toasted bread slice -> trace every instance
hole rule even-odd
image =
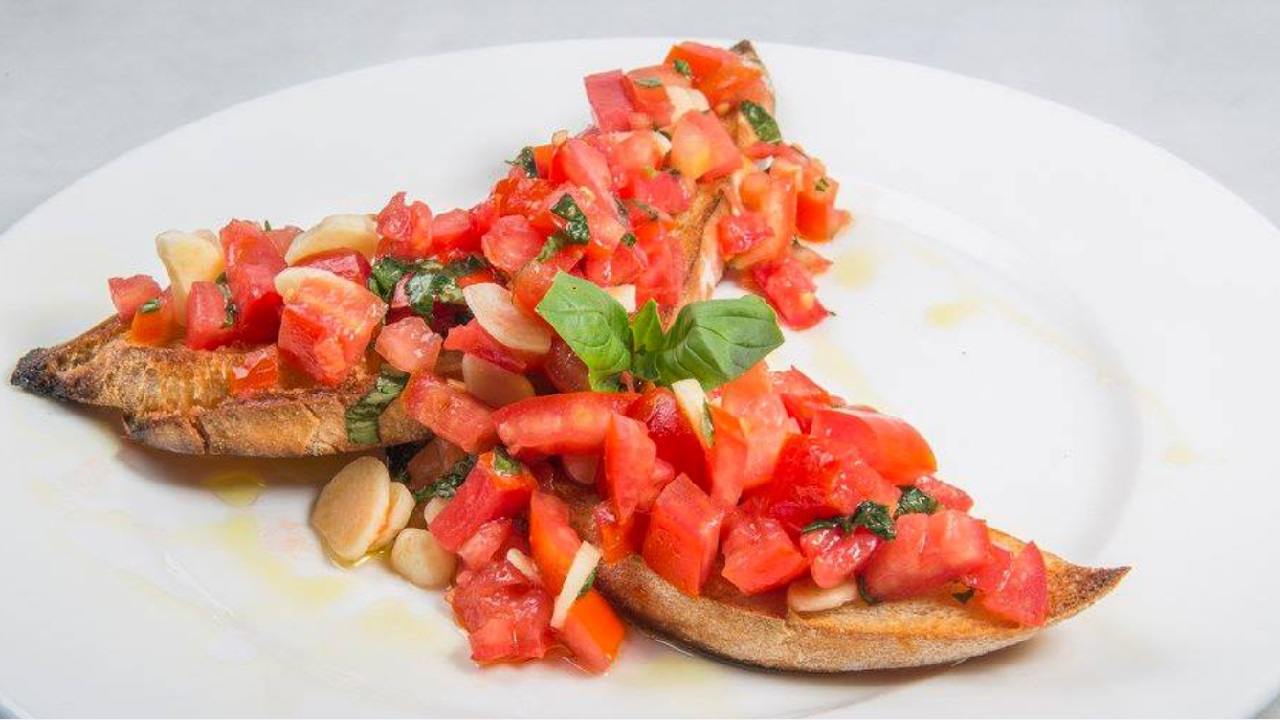
[[[636,623],[690,648],[742,664],[776,670],[826,673],[946,664],[981,655],[1024,641],[1044,629],[1014,626],[960,603],[948,594],[869,605],[860,600],[829,611],[801,614],[790,610],[782,591],[746,597],[714,571],[700,598],[685,595],[650,569],[637,555],[597,569],[596,586]],[[1114,588],[1129,568],[1089,568],[1072,564],[1055,555],[1044,553],[1050,596],[1049,626],[1083,611]],[[554,489],[570,506],[572,523],[583,537],[599,541],[590,510],[598,499],[590,490],[563,480]],[[992,529],[992,542],[1014,551],[1024,543]]]

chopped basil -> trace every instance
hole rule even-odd
[[[159,311],[162,306],[161,300],[157,298],[146,301],[138,308],[138,312],[145,314],[150,314]]]
[[[411,274],[405,286],[405,292],[409,305],[416,315],[428,318],[433,317],[434,305],[437,299],[446,302],[461,302],[461,296],[454,279],[443,271],[424,271]]]
[[[864,527],[870,532],[886,540],[892,540],[896,535],[893,519],[885,505],[871,501],[864,501],[858,505],[853,514],[846,516],[837,516],[815,520],[804,526],[801,531],[802,534],[823,529],[838,529],[846,533],[851,532],[858,527]]]
[[[658,211],[648,204],[638,200],[632,200],[632,205],[642,212],[650,220],[657,220],[660,216]]]
[[[425,446],[425,442],[408,443],[391,446],[385,448],[388,468],[392,476],[393,481],[407,484],[410,479],[408,468],[409,462]]]
[[[555,255],[564,245],[562,237],[559,233],[554,233],[547,238],[535,259],[539,262],[545,262]]]
[[[895,517],[907,514],[916,513],[931,514],[937,510],[939,502],[914,486],[904,486],[899,501]]]
[[[500,474],[506,476],[518,475],[523,469],[523,464],[518,460],[509,455],[505,448],[499,446],[494,449],[493,467],[495,471]]]
[[[618,374],[627,370],[640,377],[666,385],[687,378],[696,378],[705,389],[714,388],[742,374],[783,342],[773,311],[756,295],[730,300],[711,300],[692,303],[682,308],[670,330],[664,331],[658,319],[656,303],[647,303],[630,323],[622,304],[591,282],[560,272],[536,310],[546,320],[585,363],[593,386],[610,387]]]
[[[476,464],[477,458],[473,455],[468,455],[457,462],[434,482],[421,490],[415,491],[414,495],[416,502],[424,502],[434,497],[449,498],[453,497],[457,489],[466,479]]]
[[[384,257],[379,259],[372,265],[368,284],[370,291],[378,295],[385,301],[389,301],[398,282],[409,269],[410,264],[391,257]]]
[[[952,594],[953,598],[962,604],[966,604],[973,596],[975,592],[974,588],[967,588],[966,590]]]
[[[505,161],[510,165],[522,168],[528,177],[534,178],[538,177],[538,173],[533,149],[529,146],[524,146],[514,160]]]
[[[693,74],[692,70],[688,62],[680,58],[674,60],[673,65],[676,72],[687,78],[692,78]]]
[[[592,589],[596,579],[599,565],[594,567],[581,588],[577,596],[579,598],[583,597]]]
[[[381,441],[378,422],[381,414],[403,390],[410,375],[385,367],[376,380],[373,388],[355,404],[348,408],[345,413],[346,432],[349,441],[358,444],[375,444]]]
[[[828,188],[830,184],[827,178],[823,177],[818,179],[815,183],[815,190],[819,192],[825,192]]]
[[[711,418],[710,405],[709,401],[704,401],[704,405],[703,412],[701,417],[702,433],[710,444],[714,444],[715,434],[715,429]]]
[[[851,516],[834,516],[836,517],[825,518],[812,521],[803,527],[801,531],[802,534],[824,529],[838,529],[847,533],[853,530],[852,521]]]
[[[369,289],[386,301],[390,302],[398,283],[407,275],[411,276],[406,283],[405,290],[409,304],[416,314],[430,318],[436,302],[458,304],[464,301],[457,279],[485,268],[485,262],[477,256],[467,256],[446,266],[434,260],[424,260],[408,262],[389,257],[380,258],[372,267],[369,282]]]
[[[743,100],[740,105],[741,111],[760,141],[772,143],[780,142],[782,138],[779,128],[774,118],[760,105],[749,100]]]
[[[273,231],[272,225],[270,221],[265,218],[263,222],[264,231],[269,232]]]
[[[229,287],[229,283],[225,272],[219,275],[216,281],[217,286],[224,298],[225,314],[222,328],[229,328],[234,326],[238,313],[238,307],[234,304],[232,293]]]
[[[623,235],[620,239],[620,243],[625,246],[630,247],[634,246],[637,241],[636,237],[633,233],[629,232]]]
[[[877,605],[880,601],[871,595],[867,590],[865,586],[865,580],[861,577],[857,577],[857,587],[860,598],[869,605]]]
[[[647,88],[657,88],[662,86],[661,80],[655,77],[641,77],[633,80],[634,84],[640,87]]]
[[[567,221],[565,228],[556,234],[565,236],[562,241],[568,244],[588,244],[590,240],[590,231],[586,216],[578,206],[572,196],[566,192],[552,208],[552,213]]]

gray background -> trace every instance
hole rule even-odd
[[[715,3],[686,0],[647,3],[527,2],[355,2],[170,2],[151,0],[89,2],[0,0],[0,229],[79,176],[153,137],[226,106],[308,80],[405,57],[479,46],[566,38],[663,35],[740,37],[841,49],[907,60],[1001,83],[1070,105],[1140,135],[1203,169],[1280,225],[1280,1],[1056,2],[985,0],[967,3],[915,0],[864,2],[757,0]],[[1280,717],[1279,702],[1262,711],[1266,717]]]

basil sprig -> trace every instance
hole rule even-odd
[[[782,138],[781,133],[776,121],[763,106],[749,100],[743,100],[740,104],[740,110],[752,128],[758,138],[763,142],[774,143],[780,142]]]
[[[436,302],[456,304],[465,302],[456,279],[478,271],[485,266],[485,262],[477,256],[469,256],[445,265],[433,260],[405,261],[390,257],[382,257],[372,265],[368,286],[370,290],[388,302],[392,299],[396,286],[405,275],[410,276],[405,289],[409,304],[415,313],[430,318]]]
[[[872,533],[886,540],[892,540],[896,535],[893,517],[885,505],[868,500],[859,504],[853,513],[847,516],[838,516],[816,520],[802,527],[801,534],[823,529],[839,529],[847,533],[862,526]]]
[[[902,486],[897,509],[895,513],[895,518],[907,514],[915,513],[930,514],[936,511],[939,505],[937,500],[913,486]]]
[[[618,375],[625,370],[639,377],[665,385],[688,378],[696,379],[705,389],[713,389],[741,375],[782,344],[783,338],[773,310],[757,296],[695,302],[682,308],[670,330],[663,329],[654,300],[647,302],[631,321],[622,305],[605,291],[589,281],[561,272],[537,307],[537,313],[551,325],[588,368],[591,387],[598,390],[616,389]]]
[[[380,442],[379,418],[384,409],[401,394],[410,376],[390,368],[383,368],[372,389],[355,404],[348,408],[345,413],[346,432],[349,441],[358,444],[375,444]]]
[[[692,69],[688,62],[680,58],[676,58],[673,63],[674,69],[681,75],[687,78],[692,78],[693,74]]]

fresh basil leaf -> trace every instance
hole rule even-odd
[[[551,212],[565,220],[566,224],[565,228],[557,233],[564,236],[563,242],[570,244],[588,244],[590,240],[590,231],[586,216],[578,206],[572,195],[565,193],[556,204],[552,207]]]
[[[631,332],[626,311],[620,303],[592,282],[559,271],[544,298],[536,307],[537,313],[550,324],[588,368],[590,381],[593,388],[607,389],[611,378],[631,367]]]
[[[577,598],[581,598],[590,592],[594,585],[596,579],[599,565],[594,567],[584,583],[577,596]]]
[[[412,274],[405,285],[405,292],[410,306],[417,315],[428,318],[433,316],[435,302],[448,292],[448,286],[452,283],[456,285],[451,277],[441,272],[424,271]]]
[[[525,145],[518,154],[515,159],[507,161],[507,164],[523,169],[528,177],[534,178],[538,177],[538,174],[536,162],[532,147]]]
[[[349,441],[358,444],[375,444],[380,442],[378,420],[383,411],[403,390],[410,375],[385,367],[376,380],[373,388],[355,404],[348,408],[345,413],[346,432]]]
[[[659,315],[656,300],[650,299],[640,309],[630,323],[632,346],[637,353],[651,353],[659,351],[665,346],[666,338]]]
[[[483,257],[476,255],[469,255],[449,263],[446,267],[447,272],[454,278],[460,278],[480,271],[488,267],[488,263]]]
[[[238,312],[238,308],[234,303],[233,298],[225,272],[219,275],[215,283],[224,298],[225,314],[222,328],[229,328],[234,326]]]
[[[495,471],[500,474],[506,476],[511,476],[519,474],[523,469],[523,464],[511,456],[504,447],[499,446],[494,449],[493,467]]]
[[[975,592],[974,588],[970,587],[963,591],[954,593],[952,594],[953,598],[962,604],[966,604],[973,596]]]
[[[634,84],[640,87],[647,88],[658,88],[662,86],[661,80],[655,77],[641,77],[633,80]]]
[[[147,301],[140,306],[137,311],[144,314],[150,314],[160,310],[162,306],[160,299],[156,298]]]
[[[626,232],[620,239],[621,244],[628,247],[632,247],[636,244],[637,240],[636,236],[630,232]]]
[[[370,291],[375,293],[385,301],[390,301],[395,288],[397,284],[410,268],[410,264],[391,257],[384,257],[377,260],[372,266],[368,283]]]
[[[659,383],[667,385],[684,378],[696,378],[705,389],[710,390],[741,375],[782,344],[783,338],[773,310],[759,297],[750,295],[730,300],[712,300],[692,303],[682,308],[667,335],[664,349],[654,354],[652,361]]]
[[[424,502],[434,497],[449,498],[453,497],[458,487],[465,481],[477,462],[476,456],[468,455],[456,463],[433,483],[414,493],[415,501]]]
[[[691,67],[688,62],[680,58],[674,60],[673,65],[676,72],[687,78],[693,78],[693,73]]]
[[[902,491],[895,514],[895,518],[907,514],[916,513],[931,514],[937,510],[939,502],[914,486],[905,486]]]
[[[554,233],[548,237],[539,253],[534,259],[539,262],[545,262],[555,255],[564,245],[563,238],[560,233]]]
[[[773,143],[780,142],[782,138],[779,128],[774,118],[760,105],[749,100],[743,100],[740,105],[740,110],[759,139],[764,142]]]
[[[837,516],[833,517],[814,520],[806,525],[801,529],[801,534],[805,534],[814,531],[826,529],[839,529],[848,532],[850,528],[848,516]]]
[[[893,540],[896,534],[893,518],[885,505],[868,500],[860,503],[850,518],[851,525],[864,527],[872,533],[886,540]]]

